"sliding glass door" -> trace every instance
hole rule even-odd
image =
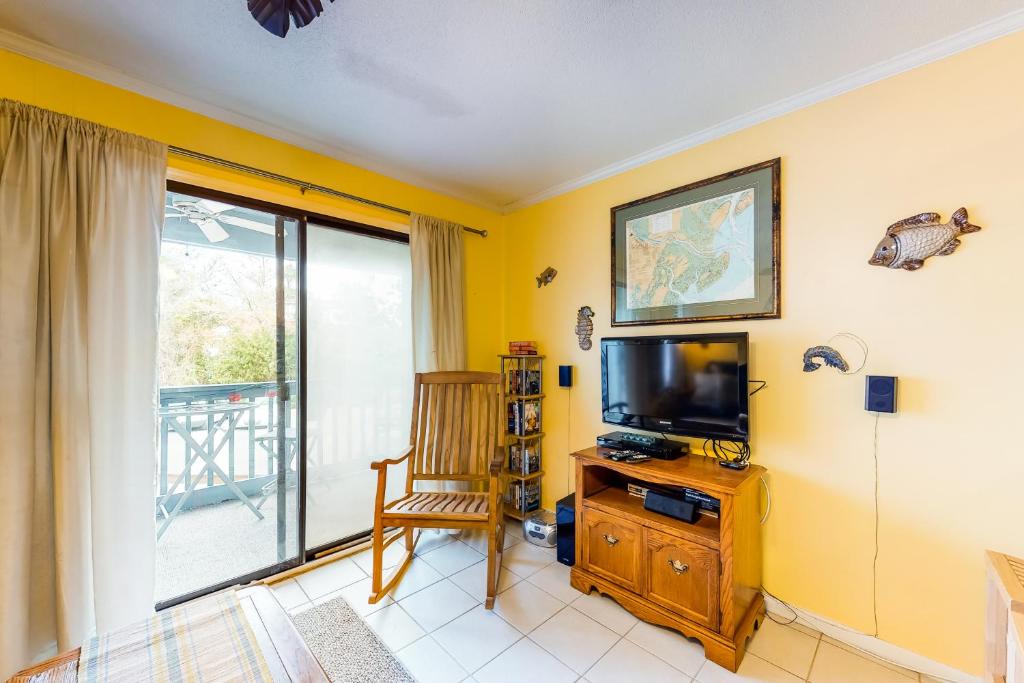
[[[160,339],[156,505],[157,556],[155,602],[166,605],[226,583],[299,560],[299,427],[301,423],[298,378],[298,243],[300,222],[294,218],[179,191],[167,192],[160,270]]]
[[[371,530],[376,481],[369,462],[397,455],[408,444],[413,380],[410,253],[405,237],[331,219],[314,220],[298,211],[170,182],[167,198],[160,270],[160,370],[158,467],[154,493],[157,541],[156,606],[165,607],[215,589],[275,573]],[[392,470],[389,480],[393,496],[406,484],[401,472]]]
[[[306,549],[315,549],[361,533],[372,527],[376,477],[369,467],[371,461],[397,455],[408,444],[412,393],[413,361],[411,322],[411,270],[408,244],[310,223],[306,235],[306,306],[307,446]],[[405,486],[404,475],[393,468],[388,477],[392,495]]]

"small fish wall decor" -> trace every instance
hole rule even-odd
[[[593,333],[593,323],[591,318],[595,315],[591,307],[585,305],[578,309],[575,331],[577,336],[580,349],[585,351],[591,349],[592,345],[591,337]]]
[[[557,274],[557,270],[549,266],[536,277],[537,287],[545,286],[551,283]]]
[[[826,366],[838,369],[841,372],[845,373],[849,371],[849,365],[839,351],[830,346],[824,345],[810,347],[806,350],[803,356],[803,372],[813,372],[823,367],[823,363],[815,361],[820,359]]]
[[[932,212],[919,214],[896,222],[887,229],[885,236],[878,244],[868,263],[872,265],[913,271],[921,268],[925,260],[935,255],[951,255],[960,244],[959,235],[980,231],[981,227],[969,223],[966,209],[962,207],[951,215],[950,222],[940,224],[940,214]]]

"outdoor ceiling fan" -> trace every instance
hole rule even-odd
[[[223,223],[273,236],[275,232],[274,227],[249,219],[233,216],[223,215],[226,211],[237,208],[233,205],[206,199],[190,200],[175,199],[166,208],[165,218],[184,218],[198,227],[209,242],[214,243],[221,242],[231,237],[222,224]]]
[[[293,19],[297,29],[309,24],[323,12],[322,0],[248,0],[248,8],[254,19],[266,30],[279,37],[285,38]]]

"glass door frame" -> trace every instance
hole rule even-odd
[[[298,506],[297,555],[274,564],[156,604],[155,609],[159,611],[233,586],[247,584],[300,566],[308,562],[355,545],[369,538],[372,532],[371,528],[313,548],[306,549],[306,484],[307,454],[306,449],[307,381],[307,331],[306,324],[307,302],[307,226],[312,222],[319,228],[332,229],[379,239],[409,244],[408,234],[275,203],[173,180],[167,180],[166,191],[185,194],[275,214],[279,224],[282,218],[296,221],[298,227],[297,242],[298,306],[297,334],[298,352],[298,422],[297,426]],[[278,269],[282,268],[283,252],[277,253]]]

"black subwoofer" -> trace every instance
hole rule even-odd
[[[568,566],[573,566],[575,562],[575,494],[573,493],[556,502],[556,558],[559,562]]]

